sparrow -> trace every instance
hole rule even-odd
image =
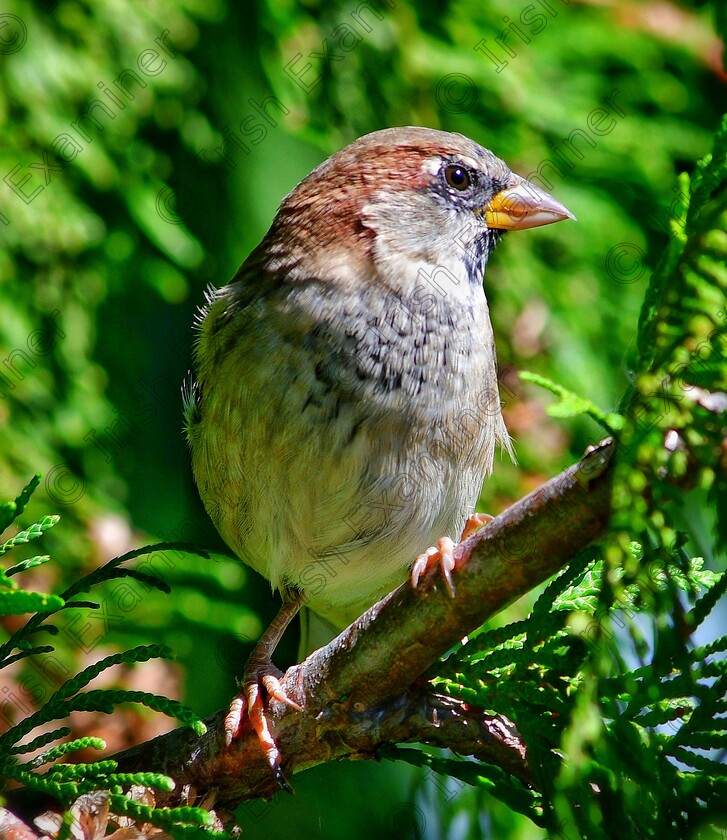
[[[485,478],[491,473],[496,445],[513,454],[499,400],[495,346],[483,280],[486,263],[503,233],[575,218],[560,202],[515,173],[494,154],[463,135],[419,127],[399,127],[366,134],[319,165],[282,202],[268,232],[227,285],[210,291],[198,320],[194,359],[196,378],[186,400],[186,428],[195,480],[204,506],[228,547],[281,593],[284,605],[251,654],[225,726],[229,744],[248,716],[272,769],[278,772],[280,757],[266,717],[266,699],[272,697],[300,710],[300,706],[283,692],[270,657],[287,626],[303,605],[338,632],[409,576],[414,584],[431,565],[439,565],[452,595],[453,534],[469,533],[489,519],[473,512]]]

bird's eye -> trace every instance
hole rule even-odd
[[[449,186],[459,191],[463,191],[469,188],[471,184],[471,178],[467,169],[462,166],[456,165],[449,165],[444,169],[445,180]]]

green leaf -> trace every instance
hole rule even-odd
[[[558,396],[560,401],[547,407],[547,412],[550,416],[564,418],[585,414],[591,417],[604,427],[610,434],[615,434],[624,427],[625,420],[621,415],[614,413],[605,413],[591,401],[579,396],[563,387],[540,375],[529,371],[521,371],[518,377],[522,380],[539,386]]]
[[[32,558],[24,560],[11,567],[6,570],[6,575],[9,577],[18,573],[27,571],[45,564],[50,560],[50,556],[46,555],[44,556],[36,556]]]
[[[437,757],[423,751],[394,746],[388,746],[379,750],[379,756],[385,759],[405,762],[418,767],[425,767],[445,776],[458,779],[470,785],[483,788],[518,812],[526,815],[538,825],[543,825],[539,812],[540,795],[527,788],[517,780],[507,775],[501,768],[479,762],[464,760],[454,760]]]
[[[37,473],[30,481],[17,497],[14,501],[3,503],[0,507],[0,533],[2,533],[24,510],[33,493],[40,483],[41,473]]]
[[[48,703],[72,696],[89,683],[104,670],[119,664],[131,664],[143,662],[156,658],[173,659],[173,653],[167,646],[155,645],[137,647],[121,653],[111,655],[88,667],[71,679],[67,681],[50,697]]]
[[[7,751],[11,754],[21,754],[27,752],[32,752],[41,748],[52,741],[57,740],[70,734],[72,730],[68,727],[61,727],[61,728],[48,732],[42,734],[33,739],[25,745],[16,745]]]
[[[53,527],[61,518],[57,515],[43,516],[39,521],[35,523],[25,530],[20,532],[8,540],[0,546],[0,556],[6,553],[17,545],[25,544],[40,537],[46,531]]]
[[[92,736],[86,736],[62,744],[55,747],[28,762],[24,767],[35,768],[51,762],[66,755],[71,752],[88,749],[92,749],[102,751],[106,748],[106,743],[100,738]],[[79,772],[74,769],[73,773],[78,776]],[[75,765],[76,768],[82,765]],[[87,767],[92,765],[83,765]],[[84,775],[81,771],[80,775]]]
[[[693,631],[705,620],[712,611],[719,600],[727,590],[727,572],[723,572],[713,586],[703,595],[702,595],[688,615],[689,628]]]
[[[181,822],[186,822],[204,826],[212,826],[214,818],[210,812],[202,808],[183,806],[172,809],[153,808],[126,797],[118,795],[113,795],[108,799],[113,812],[133,817],[139,821],[152,822],[161,826],[172,827]],[[149,778],[153,774],[138,774],[144,777]],[[155,773],[156,778],[167,778]]]
[[[29,613],[44,613],[51,612],[61,609],[65,603],[58,595],[30,592],[22,590],[12,590],[10,591],[0,591],[0,615],[19,615]]]
[[[4,668],[15,662],[30,656],[52,652],[55,648],[50,645],[42,645],[34,647],[29,646],[16,654],[2,658],[0,662],[0,668]],[[17,647],[21,647],[19,643]]]

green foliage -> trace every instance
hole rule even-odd
[[[386,754],[481,787],[539,825],[565,837],[622,837],[689,836],[710,813],[718,813],[727,787],[727,766],[699,751],[724,749],[724,713],[727,709],[727,661],[714,656],[727,649],[727,635],[705,646],[690,646],[678,660],[658,650],[646,664],[633,668],[625,666],[617,651],[618,635],[650,608],[636,584],[623,588],[619,603],[610,609],[599,606],[606,566],[595,550],[588,550],[547,586],[526,620],[478,633],[437,668],[433,683],[441,691],[514,722],[527,747],[537,791],[495,768],[470,759],[448,759],[411,750],[391,749]],[[683,615],[687,626],[695,630],[727,588],[727,576],[704,572],[698,560],[678,576],[678,587],[688,590],[692,608]],[[664,577],[651,580],[653,598],[668,596],[675,579]]]
[[[159,658],[171,659],[169,647],[151,644],[141,646],[103,658],[61,684],[40,709],[5,731],[0,737],[0,776],[38,792],[52,795],[68,806],[93,791],[107,791],[110,814],[165,828],[174,837],[196,837],[195,826],[209,827],[215,822],[210,812],[201,808],[159,809],[130,797],[133,787],[167,792],[175,787],[173,779],[156,772],[116,773],[117,762],[111,759],[72,764],[58,762],[81,750],[105,751],[106,743],[98,737],[80,737],[46,748],[71,734],[71,728],[64,726],[31,737],[34,731],[54,721],[64,720],[77,711],[100,711],[110,714],[124,704],[135,703],[174,718],[201,735],[205,730],[204,724],[191,710],[179,702],[159,695],[124,689],[84,689],[103,672],[118,664],[136,664]],[[112,560],[78,581],[59,596],[47,596],[15,588],[0,594],[18,596],[12,603],[14,615],[33,613],[24,626],[9,635],[0,647],[0,670],[22,659],[54,650],[52,645],[34,645],[28,638],[43,632],[52,634],[57,628],[47,622],[51,616],[69,608],[95,609],[99,604],[72,600],[77,594],[90,591],[106,581],[120,577],[141,580],[164,591],[169,590],[160,579],[121,566],[127,561],[161,547],[149,546]],[[58,522],[59,516],[46,516],[4,542],[1,553],[6,554],[42,534]],[[15,501],[4,505],[6,527],[10,526],[23,511],[41,476],[36,475]],[[0,580],[0,585],[15,586],[8,573],[30,572],[41,564],[26,562],[7,569]],[[0,607],[12,602],[0,600]],[[73,816],[69,809],[66,819]]]
[[[414,760],[482,787],[551,832],[570,838],[690,836],[721,811],[727,786],[727,766],[719,758],[724,751],[727,704],[727,634],[700,645],[695,640],[727,589],[727,576],[703,568],[703,558],[690,555],[684,547],[694,535],[678,529],[670,515],[680,494],[694,486],[707,495],[725,497],[725,470],[717,466],[727,434],[727,366],[725,360],[727,324],[727,118],[715,138],[713,153],[700,162],[693,177],[679,179],[686,210],[650,283],[640,321],[634,386],[623,400],[621,414],[608,416],[591,403],[536,375],[522,377],[546,388],[561,398],[554,416],[589,413],[617,437],[618,453],[610,531],[602,546],[585,551],[545,588],[526,619],[478,633],[434,670],[433,684],[454,697],[512,720],[526,745],[538,792],[525,794],[521,783],[473,760],[455,762],[431,756]],[[724,518],[717,518],[721,546],[727,544]],[[632,663],[623,658],[630,643]],[[408,751],[398,756],[412,762]]]
[[[672,235],[657,270],[652,277],[640,319],[638,342],[639,359],[634,384],[622,401],[621,411],[631,420],[622,443],[632,451],[633,470],[620,481],[616,512],[629,530],[643,533],[649,528],[655,528],[663,545],[674,545],[676,532],[660,520],[660,513],[673,497],[670,485],[697,486],[706,489],[718,515],[716,525],[722,545],[727,539],[727,475],[718,466],[722,457],[724,434],[723,416],[727,405],[727,248],[727,118],[723,118],[712,152],[699,163],[692,179],[682,176],[679,183],[682,212],[672,224]],[[633,520],[634,490],[652,485],[656,494],[649,512],[641,505],[636,506],[642,518]]]
[[[0,273],[14,288],[0,300],[0,356],[9,362],[0,381],[0,395],[13,420],[0,429],[0,444],[13,458],[0,467],[0,479],[17,478],[39,463],[62,503],[77,502],[67,510],[67,533],[57,539],[69,543],[100,504],[111,507],[120,497],[118,466],[87,442],[91,433],[117,428],[127,409],[109,400],[101,361],[95,354],[98,320],[105,301],[133,275],[152,299],[173,303],[185,297],[189,285],[184,272],[201,263],[204,251],[186,226],[165,221],[165,181],[171,170],[173,152],[161,152],[160,140],[180,148],[191,125],[204,127],[206,120],[197,110],[198,76],[182,52],[198,39],[197,21],[217,15],[214,3],[193,0],[132,3],[124,12],[111,0],[92,3],[10,1],[4,5],[6,32],[18,37],[19,50],[9,47],[0,64],[0,112],[13,123],[0,150],[0,178],[4,178],[0,251]],[[54,478],[53,468],[64,464],[69,487],[76,481],[78,493],[65,494]],[[158,404],[151,397],[145,420]],[[125,352],[131,357],[135,345],[128,341]],[[141,390],[137,373],[133,396]],[[152,49],[159,55],[146,65]],[[33,166],[48,161],[48,170]],[[126,462],[135,455],[130,446]]]
[[[9,578],[15,574],[44,564],[48,558],[39,556],[21,562],[4,570],[0,570],[0,616],[21,615],[32,612],[43,613],[57,612],[66,605],[62,597],[19,589],[16,583]],[[17,546],[26,544],[41,536],[58,522],[59,516],[45,516],[28,528],[20,531],[0,545],[0,556],[4,555]],[[13,501],[3,504],[0,510],[0,522],[3,531],[22,513],[33,491],[38,485],[40,478],[39,473],[28,484],[20,495]],[[8,648],[4,644],[0,650],[0,668],[3,661],[3,654]],[[13,657],[13,661],[23,654]]]

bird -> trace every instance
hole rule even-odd
[[[494,338],[483,280],[488,259],[504,233],[576,218],[558,200],[514,172],[492,152],[463,135],[411,125],[381,130],[363,136],[322,162],[283,199],[268,232],[227,284],[210,290],[196,322],[193,383],[186,397],[185,418],[193,472],[204,507],[229,548],[282,594],[283,606],[247,660],[237,696],[224,723],[228,744],[238,735],[247,715],[266,758],[280,779],[280,755],[267,719],[266,705],[272,697],[300,711],[301,707],[283,691],[271,657],[288,624],[303,607],[335,635],[386,594],[409,578],[414,586],[430,566],[439,566],[453,595],[453,534],[468,534],[491,518],[473,512],[484,481],[492,471],[496,445],[513,454],[501,409]]]

